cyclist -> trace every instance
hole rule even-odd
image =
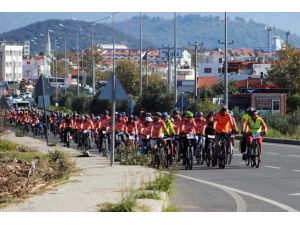
[[[166,136],[169,134],[172,137],[176,134],[174,128],[173,122],[171,121],[170,117],[167,112],[163,112],[162,115],[162,119],[165,123],[168,130],[168,133],[167,135],[167,132],[164,132],[164,136]],[[171,155],[174,155],[173,144],[172,145],[172,140],[170,139],[171,140],[167,140],[167,144],[169,147],[171,151]]]
[[[250,114],[251,116],[246,124],[244,132],[249,134],[251,135],[247,135],[247,143],[251,143],[253,140],[252,134],[257,134],[261,133],[265,135],[267,134],[267,126],[265,122],[262,118],[258,116],[258,112],[257,110],[253,110]],[[262,150],[262,138],[260,135],[258,139],[257,139],[259,147],[259,160],[260,162],[260,157]]]
[[[154,118],[154,120],[151,125],[151,138],[150,142],[152,151],[152,154],[155,154],[155,149],[157,145],[158,141],[163,141],[162,139],[164,135],[164,131],[167,134],[169,134],[169,132],[164,121],[161,119],[162,115],[160,112],[156,112]]]
[[[130,140],[130,136],[133,136],[134,138],[134,142],[136,142],[137,138],[137,132],[138,134],[137,125],[134,120],[134,116],[132,115],[130,115],[127,122],[126,123],[125,129],[125,133],[128,139],[129,140]]]
[[[122,113],[118,113],[115,121],[115,132],[118,137],[122,139],[121,140],[124,144],[125,142],[125,132],[124,134],[126,125],[126,119],[124,118]]]
[[[146,117],[145,119],[145,123],[141,126],[138,133],[139,133],[139,145],[141,148],[141,154],[147,154],[148,152],[148,145],[150,138],[152,125],[153,119],[150,117]]]
[[[72,120],[69,114],[67,114],[63,122],[64,126],[63,124],[63,139],[64,145],[66,144],[67,140],[67,134],[69,131],[71,135],[72,134],[72,130],[73,124]]]
[[[246,113],[242,116],[242,135],[243,133],[242,139],[240,143],[240,148],[241,152],[243,155],[242,154],[242,159],[245,160],[246,154],[246,145],[247,137],[246,133],[243,132],[245,129],[247,123],[251,116],[251,112],[254,111],[254,108],[250,107],[246,109]]]
[[[199,153],[202,153],[202,159],[201,164],[202,164],[204,159],[205,153],[204,149],[205,139],[205,129],[207,125],[206,119],[204,118],[203,113],[204,112],[198,112],[197,111],[195,120],[196,126],[195,130],[198,139],[196,144],[197,148],[199,146],[198,150],[199,148],[200,150],[200,146],[203,146],[202,152]]]
[[[108,135],[108,132],[110,132],[110,127],[111,119],[109,115],[109,111],[107,110],[106,109],[103,113],[103,115],[100,119],[97,125],[98,135],[99,133],[99,152],[102,152],[103,140],[104,142],[105,138],[108,138],[108,141],[110,141],[110,135]]]
[[[91,149],[91,130],[95,128],[94,127],[92,121],[91,121],[89,116],[83,116],[83,120],[80,126],[81,132],[82,136],[83,135],[83,131],[86,131],[84,130],[88,131],[88,144],[89,144],[88,148]]]
[[[188,147],[188,135],[193,135],[193,137],[196,133],[196,125],[195,121],[193,117],[193,113],[189,111],[186,111],[184,116],[185,118],[182,122],[180,134],[182,134],[181,140],[183,147],[182,152],[181,152],[184,157],[186,155],[186,151]],[[191,139],[191,142],[194,147],[195,150],[196,148],[196,141],[195,137]],[[185,166],[185,161],[183,163]]]
[[[231,137],[231,131],[234,126],[232,118],[230,114],[226,105],[223,105],[220,110],[219,113],[216,114],[216,127],[215,129],[216,133],[215,137],[217,152],[219,152],[221,145],[220,147],[219,143],[222,137],[225,137],[226,143],[226,149],[228,150],[230,149]]]

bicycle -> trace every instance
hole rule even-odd
[[[80,149],[83,151],[83,155],[86,156],[90,156],[89,149],[88,151],[90,144],[89,130],[84,130],[81,132],[80,139]]]
[[[193,140],[195,140],[195,135],[193,134],[187,134],[182,137],[185,139],[185,147],[184,145],[185,150],[184,161],[185,169],[188,170],[192,170],[193,166],[194,147]]]
[[[109,133],[107,131],[103,130],[101,131],[100,131],[98,135],[99,135],[98,139],[99,141],[98,145],[99,147],[99,153],[103,152],[102,153],[103,157],[107,156],[107,154],[109,150]]]
[[[208,146],[207,147],[205,154],[205,156],[207,167],[210,167],[210,163],[211,164],[213,168],[216,164],[216,162],[217,156],[216,158],[215,143],[215,135],[207,135]]]
[[[255,166],[257,169],[259,166],[261,161],[260,160],[260,151],[259,147],[258,142],[257,140],[260,138],[263,133],[255,133],[253,134],[249,133],[246,135],[251,135],[253,139],[251,143],[247,143],[247,147],[246,160],[245,159],[247,167],[250,163],[252,168],[253,167]]]
[[[204,146],[205,148],[205,136],[204,136],[200,134],[198,134],[197,137],[198,138],[197,145],[195,153],[195,156],[197,164],[203,165],[205,157]]]
[[[224,169],[226,164],[228,163],[228,149],[226,141],[226,134],[224,133],[220,133],[221,137],[219,143],[217,143],[219,146],[217,154],[219,168],[220,168]]]

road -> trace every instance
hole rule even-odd
[[[187,171],[181,165],[176,169],[175,195],[171,202],[174,205],[181,211],[212,212],[256,211],[254,212],[300,211],[300,146],[296,146],[279,144],[264,143],[264,149],[262,157],[262,162],[259,169],[247,167],[241,158],[241,154],[235,149],[232,164],[224,169],[214,168],[208,168],[205,166],[196,165],[192,171]]]

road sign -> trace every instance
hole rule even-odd
[[[97,98],[100,99],[107,100],[111,100],[112,98],[112,94],[113,78],[113,74],[109,79],[107,83],[103,89],[99,97]],[[129,98],[126,92],[118,79],[116,77],[116,100],[128,100]]]
[[[45,107],[51,106],[50,105],[50,96],[48,95],[44,95],[46,96],[38,96],[38,107],[40,108],[44,108],[44,97],[45,99]]]
[[[48,81],[42,73],[37,81],[34,91],[34,96],[39,96],[48,95],[50,96],[54,94],[55,93],[53,89],[49,83]],[[44,92],[43,89],[43,83],[41,82],[44,82]]]
[[[184,109],[182,108],[187,108],[191,105],[190,104],[186,98],[185,99],[184,95],[180,95],[180,96],[177,101],[175,105],[175,107],[176,107]]]
[[[8,105],[7,101],[3,95],[0,100],[0,109],[9,109],[9,103]]]

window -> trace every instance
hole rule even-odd
[[[221,73],[222,71],[222,69],[220,68],[218,68],[218,73]]]
[[[30,64],[30,61],[27,61],[27,64]]]
[[[212,68],[204,68],[204,73],[212,73]]]
[[[221,58],[219,58],[219,63],[223,63],[223,59]]]

